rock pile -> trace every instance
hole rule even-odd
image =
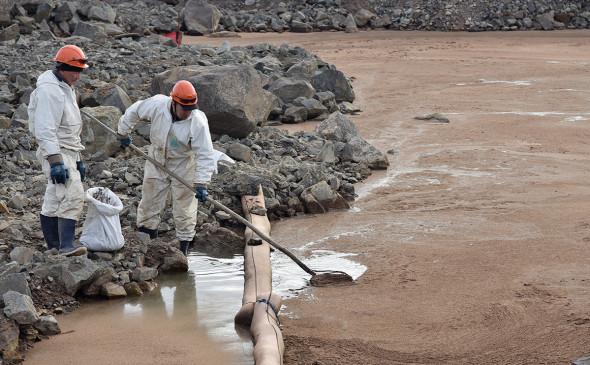
[[[340,31],[355,32],[361,29],[427,30],[438,31],[501,31],[524,30],[588,29],[590,14],[590,4],[585,1],[530,0],[524,1],[449,0],[445,1],[419,0],[294,0],[290,1],[268,0],[197,0],[179,1],[175,0],[134,2],[117,0],[64,2],[21,0],[14,2],[0,2],[0,41],[13,39],[17,34],[30,34],[33,30],[46,31],[58,37],[93,34],[93,38],[133,33],[142,35],[167,33],[181,30],[191,35],[199,35],[223,32],[301,32]]]
[[[133,102],[156,93],[168,94],[175,80],[186,77],[196,85],[202,110],[209,116],[215,149],[229,157],[219,162],[209,192],[212,197],[236,212],[241,213],[240,196],[255,193],[261,184],[266,200],[266,213],[270,219],[347,208],[354,195],[354,184],[371,174],[371,169],[385,169],[389,165],[388,158],[364,140],[346,114],[354,111],[354,93],[350,81],[338,70],[302,48],[283,45],[258,44],[246,47],[232,47],[228,41],[216,49],[207,45],[179,46],[172,40],[152,33],[147,38],[144,32],[110,35],[95,24],[112,24],[113,14],[70,2],[59,5],[79,14],[83,8],[89,19],[81,18],[70,36],[65,25],[73,19],[66,16],[56,23],[57,8],[31,22],[25,18],[46,9],[44,4],[21,1],[21,13],[16,24],[19,30],[15,37],[0,43],[0,53],[3,63],[0,73],[0,275],[0,304],[4,309],[0,319],[0,348],[3,363],[19,362],[29,342],[60,332],[54,315],[75,309],[81,297],[114,298],[145,293],[153,287],[153,279],[160,273],[188,269],[186,258],[177,250],[170,207],[163,212],[159,239],[151,240],[144,234],[135,232],[136,209],[140,199],[144,160],[129,149],[124,150],[113,136],[84,116],[83,137],[87,188],[104,187],[115,192],[125,204],[120,219],[125,241],[124,248],[115,252],[90,252],[88,256],[65,258],[46,250],[38,218],[47,182],[35,157],[37,144],[28,129],[27,105],[37,77],[44,71],[54,67],[53,58],[58,48],[66,44],[77,44],[89,55],[90,67],[77,84],[79,107],[114,129],[123,111]],[[197,245],[209,249],[231,248],[241,250],[243,228],[228,215],[206,203],[199,206]],[[279,127],[284,123],[297,123],[315,120],[318,127],[312,132],[289,134]],[[142,148],[149,143],[150,124],[144,123],[135,128],[134,143]],[[85,219],[83,215],[76,230],[79,236]],[[62,33],[66,38],[57,38],[56,24]],[[103,3],[93,2],[93,6],[110,7]],[[96,14],[108,14],[98,20]],[[112,8],[115,20],[118,12]]]

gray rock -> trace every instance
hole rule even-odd
[[[4,304],[2,297],[6,292],[12,291],[20,293],[26,295],[31,295],[31,293],[25,273],[16,273],[14,274],[9,274],[5,276],[0,277],[0,306]]]
[[[544,13],[546,14],[541,14],[536,17],[536,21],[540,24],[543,30],[553,30],[554,28],[554,24],[553,26],[554,20],[552,15],[548,13]]]
[[[14,112],[14,110],[10,104],[2,102],[0,102],[0,115],[6,116],[7,117],[11,117]]]
[[[228,65],[226,66],[202,67],[197,66],[181,67],[156,75],[151,88],[153,94],[159,93],[168,95],[177,81],[183,79],[190,81],[195,86],[199,99],[199,107],[207,116],[211,133],[239,138],[247,137],[258,123],[266,119],[272,108],[274,99],[272,95],[262,88],[262,81],[258,73],[252,66],[236,65]]]
[[[125,297],[127,296],[127,292],[123,286],[112,282],[106,282],[102,287],[101,294],[105,297],[109,299],[113,299]]]
[[[43,2],[37,6],[37,8],[34,19],[35,19],[35,22],[40,23],[43,21],[47,21],[49,20],[54,6],[51,2]]]
[[[138,267],[133,270],[131,274],[131,279],[135,281],[145,281],[150,280],[154,278],[158,275],[158,270],[154,268],[148,267]]]
[[[311,99],[302,97],[298,97],[293,101],[293,105],[306,107],[307,115],[306,119],[313,119],[322,115],[328,112],[328,107],[324,106],[322,102],[317,99]]]
[[[346,144],[340,157],[342,161],[348,161],[365,163],[370,169],[386,169],[389,164],[387,156],[382,153],[360,136],[357,135],[350,139]]]
[[[20,265],[25,265],[33,262],[34,255],[37,251],[29,247],[17,246],[10,253],[10,259],[15,262],[16,262]]]
[[[90,297],[95,296],[99,296],[102,292],[102,288],[106,283],[111,282],[117,278],[114,268],[110,267],[106,267],[101,271],[97,274],[90,284],[85,286],[83,289],[83,294]]]
[[[307,59],[296,63],[287,69],[284,76],[295,79],[304,80],[310,83],[312,82],[312,79],[318,66],[318,63],[316,59]]]
[[[17,323],[26,325],[36,323],[39,319],[31,297],[14,291],[9,291],[2,295],[3,300],[5,305],[4,312],[7,317],[16,321]]]
[[[92,96],[97,106],[113,106],[119,109],[123,114],[132,103],[129,97],[122,88],[115,84],[106,84],[106,85],[96,88]]]
[[[318,161],[331,164],[336,162],[336,158],[334,152],[334,144],[330,141],[326,141],[323,145],[321,150],[318,154],[316,158]]]
[[[336,112],[331,114],[328,118],[317,125],[314,131],[324,138],[336,142],[346,142],[354,137],[358,135],[358,128],[345,116],[341,112]]]
[[[34,324],[34,328],[38,331],[43,335],[50,336],[55,335],[61,333],[60,327],[57,321],[54,316],[50,315],[43,315],[39,317],[39,321]]]
[[[584,357],[577,360],[572,363],[571,365],[590,365],[590,356],[586,357]]]
[[[0,116],[0,129],[5,129],[3,130],[10,128],[11,124],[11,120],[8,117],[4,116]]]
[[[82,142],[85,146],[85,153],[91,155],[103,150],[108,156],[121,148],[121,144],[116,139],[116,137],[94,121],[82,114],[83,125],[83,129],[81,137]],[[122,114],[120,110],[113,106],[101,106],[92,108],[86,107],[81,109],[91,115],[113,130],[117,131],[118,121]]]
[[[226,154],[230,157],[235,160],[244,162],[249,163],[251,159],[251,149],[247,146],[240,143],[232,143],[227,149]]]
[[[314,76],[312,84],[316,91],[331,91],[335,96],[336,101],[340,102],[344,101],[353,102],[355,98],[355,94],[350,84],[342,72],[334,69],[327,69],[320,71]]]
[[[329,185],[324,181],[322,181],[308,188],[301,193],[301,198],[307,211],[312,214],[323,213],[331,210],[348,209],[350,208],[346,200],[335,191],[333,191]]]
[[[228,252],[237,252],[243,250],[244,246],[244,237],[235,233],[231,230],[226,228],[217,226],[210,224],[204,224],[201,231],[198,232],[195,236],[197,244],[200,248],[208,251],[219,252],[223,251]]]
[[[217,30],[222,14],[220,10],[215,6],[211,4],[203,4],[202,1],[196,0],[190,0],[185,5],[183,15],[183,20],[187,30],[187,34],[192,35],[200,35],[211,34]]]
[[[89,10],[87,15],[89,19],[96,20],[102,22],[113,23],[116,17],[116,13],[111,6],[103,4],[91,6]]]
[[[13,40],[19,35],[19,27],[17,24],[13,24],[1,30],[0,31],[0,42],[3,42]]]
[[[76,26],[72,34],[72,35],[77,36],[88,38],[100,43],[105,43],[107,35],[105,31],[99,26],[86,22],[79,22]]]
[[[11,197],[7,204],[8,207],[17,210],[21,210],[27,206],[28,206],[30,202],[29,199],[22,195],[23,194],[16,193],[15,195]]]
[[[300,106],[292,105],[285,109],[281,122],[291,124],[301,123],[305,122],[308,118],[308,112],[306,106]]]
[[[300,33],[308,33],[313,32],[313,28],[312,25],[308,24],[308,23],[296,20],[292,20],[291,23],[291,29],[290,27],[291,32]]]
[[[346,18],[345,23],[345,32],[348,33],[356,33],[360,31],[358,28],[357,23],[354,16],[353,15],[349,13]]]
[[[188,260],[179,250],[175,250],[169,254],[165,257],[164,257],[162,262],[160,266],[159,265],[159,270],[164,273],[173,272],[185,272],[189,270],[188,264]]]
[[[364,9],[361,9],[355,13],[354,16],[354,20],[357,26],[359,27],[363,27],[367,26],[370,21],[376,17],[376,15],[369,11]]]
[[[2,2],[4,3],[0,3],[0,27],[6,27],[10,25],[11,25],[12,21],[11,17],[11,13],[13,6],[14,5],[10,2]]]
[[[4,316],[0,316],[0,351],[2,351],[4,361],[5,360],[13,357],[18,360],[19,333],[20,335],[19,325],[14,322],[13,320],[9,319]]]
[[[52,276],[63,283],[69,296],[77,293],[79,289],[90,283],[102,269],[96,263],[83,256],[78,256],[76,257],[69,257],[60,262],[53,265],[48,268],[41,268],[34,271],[35,276],[43,278],[48,276]]]
[[[64,22],[68,21],[72,19],[76,13],[77,8],[77,4],[72,1],[67,1],[55,9],[55,13],[53,21],[56,23]]]
[[[19,273],[21,269],[21,267],[19,263],[14,261],[7,263],[0,266],[0,277],[2,277],[11,274]]]
[[[315,91],[313,86],[308,82],[304,80],[300,80],[292,78],[282,77],[269,83],[268,90],[269,91],[281,99],[285,103],[290,103],[297,98],[302,96],[306,98],[310,98],[314,95]]]

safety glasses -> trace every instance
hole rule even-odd
[[[195,98],[187,99],[181,98],[177,96],[176,95],[177,100],[182,104],[195,104],[197,100],[196,96]]]

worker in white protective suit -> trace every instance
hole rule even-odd
[[[147,99],[138,101],[129,107],[120,119],[118,126],[118,140],[126,147],[131,143],[130,133],[139,120],[146,120],[151,122],[150,140],[151,144],[148,148],[148,155],[186,181],[192,181],[197,192],[195,196],[191,190],[151,162],[146,160],[143,183],[142,197],[137,210],[137,226],[139,231],[149,234],[152,239],[157,237],[161,213],[165,206],[168,192],[171,191],[173,203],[172,208],[177,237],[180,242],[179,248],[185,256],[196,232],[198,202],[206,202],[207,188],[215,168],[213,148],[207,119],[204,113],[197,108],[197,94],[191,82],[183,80],[176,83],[171,92],[170,96],[156,95]]]
[[[72,45],[65,45],[55,55],[56,69],[44,72],[37,80],[36,88],[31,95],[28,108],[29,128],[37,140],[38,146],[36,155],[48,180],[40,217],[42,231],[49,250],[56,250],[63,255],[84,255],[88,250],[82,246],[74,247],[75,230],[77,221],[82,213],[84,200],[84,189],[82,183],[85,177],[85,168],[80,152],[85,149],[81,142],[82,121],[73,84],[80,79],[81,73],[88,66],[86,57],[79,47]]]

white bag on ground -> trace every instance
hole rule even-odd
[[[86,198],[89,203],[85,223],[84,221],[83,230],[80,238],[80,242],[91,251],[116,251],[123,247],[124,243],[124,238],[121,231],[119,215],[123,208],[123,204],[117,195],[107,188],[98,187],[88,189],[86,193]]]

